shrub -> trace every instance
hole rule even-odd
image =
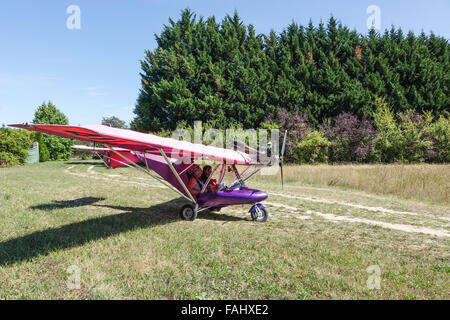
[[[306,133],[305,139],[298,143],[296,147],[293,151],[292,156],[296,162],[303,163],[311,163],[311,164],[327,162],[329,149],[331,145],[330,141],[324,136],[322,132],[315,130],[310,132]]]
[[[0,168],[3,167],[19,165],[21,164],[18,159],[17,157],[16,157],[12,154],[8,152],[1,151],[0,154]]]
[[[432,162],[442,162],[449,161],[449,152],[450,128],[448,119],[442,117],[433,123],[433,117],[430,111],[423,114],[416,113],[410,110],[398,114],[396,120],[393,113],[387,104],[381,99],[377,99],[378,106],[374,114],[374,120],[378,131],[378,135],[375,146],[375,152],[377,160],[384,162],[404,161],[407,162],[421,162],[425,161]]]
[[[50,158],[51,161],[58,160],[68,160],[72,154],[72,150],[71,148],[73,144],[72,140],[51,135],[43,134],[43,139],[47,148],[49,152]]]
[[[423,115],[418,114],[411,111],[407,111],[398,115],[399,119],[400,119],[399,126],[402,136],[401,144],[401,157],[403,161],[412,162],[423,162],[427,153],[432,147],[432,142],[428,134],[429,129],[433,118],[430,113]]]
[[[309,120],[307,113],[300,114],[298,109],[290,113],[284,108],[280,108],[276,113],[269,116],[267,120],[264,124],[264,128],[279,128],[283,132],[288,129],[288,135],[286,143],[285,156],[285,161],[298,161],[297,156],[298,155],[294,155],[298,142],[304,139],[307,133],[311,131],[313,127]],[[283,139],[283,134],[280,134],[280,139]],[[281,145],[282,141],[280,141],[280,149]]]
[[[43,138],[43,134],[41,133],[37,133],[36,136],[36,140],[38,141],[39,145],[39,161],[42,162],[48,161],[50,158],[50,154]]]
[[[32,133],[24,130],[10,129],[4,127],[0,129],[0,166],[10,166],[24,164],[28,155],[28,151],[32,144]]]
[[[450,162],[450,119],[443,116],[439,116],[441,117],[437,120],[430,126],[429,135],[433,145],[427,156],[429,161],[439,162],[441,163],[446,162]]]
[[[376,137],[376,133],[370,121],[365,116],[360,120],[358,117],[350,113],[344,112],[339,115],[332,120],[324,124],[321,128],[326,138],[331,142],[330,153],[330,160],[334,162],[343,162],[356,161],[361,162],[370,160],[371,156],[371,151]]]
[[[376,98],[375,105],[377,106],[373,114],[374,122],[377,129],[378,133],[374,147],[374,155],[377,161],[388,162],[401,161],[402,159],[403,136],[400,128],[397,123],[393,112],[387,103],[381,98]]]

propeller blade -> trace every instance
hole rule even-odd
[[[284,190],[284,181],[283,168],[283,164],[285,149],[286,141],[287,137],[287,133],[288,131],[286,130],[284,135],[282,147],[281,152],[280,160],[281,178],[282,186],[282,190]]]
[[[285,133],[282,146],[281,153],[281,160],[284,156],[285,150],[285,146],[286,142],[287,134],[288,131],[286,129]]]

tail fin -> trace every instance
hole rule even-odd
[[[136,163],[140,161],[140,160],[129,151],[115,151],[123,156],[127,159],[125,159],[119,155],[114,152],[108,151],[109,155],[109,163],[110,167],[114,169],[115,168],[121,167],[131,163],[131,162]]]

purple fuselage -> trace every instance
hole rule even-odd
[[[200,207],[222,207],[231,205],[252,204],[265,200],[268,196],[265,192],[253,189],[232,189],[223,191],[203,193],[198,197],[197,201]],[[175,176],[162,156],[137,152],[135,152],[135,156],[141,161],[145,163],[150,168],[160,175],[163,179],[174,187],[183,194],[189,197],[185,190]],[[190,164],[178,163],[174,160],[172,160],[172,165],[177,172],[183,172],[179,175],[182,181],[186,186],[188,183],[188,178],[184,169],[188,167]]]
[[[264,200],[268,197],[267,193],[259,190],[251,189],[236,189],[232,190],[205,193],[200,195],[198,199],[198,204],[202,207],[222,207],[231,205],[248,204],[253,204]]]

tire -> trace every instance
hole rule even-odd
[[[252,210],[251,213],[251,217],[253,221],[258,222],[266,222],[268,218],[269,214],[267,208],[260,208],[255,205],[255,210]],[[259,213],[257,212],[260,211]]]
[[[196,207],[191,204],[187,204],[183,206],[180,211],[180,216],[182,220],[190,221],[194,221],[195,220],[197,216],[197,212]]]

